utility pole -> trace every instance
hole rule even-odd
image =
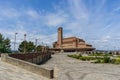
[[[42,41],[42,46],[44,46],[44,43]]]
[[[38,39],[35,39],[35,44],[36,48],[35,52],[37,53],[37,45]]]
[[[15,39],[14,44],[14,52],[16,49],[16,35],[19,33],[15,33],[15,37],[14,41]]]
[[[26,34],[24,34],[24,55],[26,52]]]
[[[37,48],[37,45],[38,39],[35,39],[35,44]]]

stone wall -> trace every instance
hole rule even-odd
[[[51,53],[27,53],[25,54],[9,54],[9,56],[15,58],[29,62],[36,64],[40,64],[44,62],[45,62],[51,58]]]
[[[53,73],[53,69],[40,67],[39,65],[33,64],[29,62],[22,60],[11,57],[7,54],[1,54],[1,61],[3,61],[11,64],[22,68],[32,72],[46,77],[51,79],[51,77],[52,79],[54,74]],[[45,60],[45,57],[44,58]],[[36,59],[36,61],[37,61],[37,60]]]

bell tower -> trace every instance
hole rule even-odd
[[[64,28],[60,27],[58,29],[58,42],[59,48],[61,48],[63,37],[63,29]]]

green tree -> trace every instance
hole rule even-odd
[[[2,34],[0,32],[0,42],[1,44],[4,40],[4,38]]]
[[[11,47],[10,43],[10,39],[8,38],[5,39],[1,33],[0,34],[0,52],[3,53],[7,53],[11,52],[11,50],[10,45]]]
[[[35,50],[37,53],[41,52],[42,50],[42,46],[40,45],[38,45]]]
[[[33,42],[29,41],[30,42],[24,41],[22,42],[21,42],[18,49],[20,52],[25,52],[23,51],[28,52],[32,52],[35,48],[35,46]]]
[[[4,41],[5,46],[4,46],[5,48],[5,52],[10,52],[11,51],[10,46],[10,39],[8,38],[7,37]]]
[[[26,47],[27,51],[28,52],[32,52],[35,48],[35,47],[34,43],[30,41],[30,43],[29,41]]]

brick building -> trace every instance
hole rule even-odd
[[[53,45],[53,50],[58,51],[62,51],[60,50],[68,52],[69,51],[91,51],[95,49],[95,48],[92,47],[92,45],[88,44],[82,39],[81,39],[74,37],[63,38],[63,31],[62,27],[59,27],[58,30],[58,41],[54,42]]]

